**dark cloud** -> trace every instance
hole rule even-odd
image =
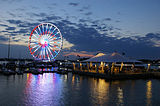
[[[120,28],[114,28],[117,30],[123,30]]]
[[[27,29],[19,29],[21,30],[10,32],[13,34],[23,34],[28,33],[29,30]]]
[[[6,31],[0,31],[1,32],[9,32],[5,30]]]
[[[84,14],[86,15],[89,16],[87,15],[92,15],[92,12],[88,12]]]
[[[83,19],[79,19],[79,22],[84,23],[89,22],[89,20]]]
[[[118,22],[117,23],[121,21],[117,20],[114,22]]]
[[[143,37],[135,36],[134,39],[131,37],[125,38],[123,37],[119,38],[115,37],[111,37],[110,35],[100,33],[100,31],[103,31],[114,34],[114,30],[122,30],[105,24],[101,25],[101,20],[97,20],[81,19],[79,20],[79,24],[71,22],[71,21],[63,19],[61,17],[53,15],[49,16],[44,14],[42,15],[46,15],[46,16],[41,17],[43,18],[37,21],[39,22],[33,22],[33,23],[25,21],[26,22],[22,22],[18,20],[6,20],[10,23],[17,25],[19,30],[17,31],[13,31],[17,28],[15,27],[8,27],[6,28],[6,32],[10,35],[15,36],[21,34],[26,35],[32,31],[34,27],[38,25],[43,22],[50,22],[56,25],[60,30],[64,38],[71,43],[75,45],[71,49],[71,50],[75,50],[93,52],[99,51],[106,52],[112,52],[117,51],[121,53],[121,52],[125,52],[128,56],[155,56],[160,56],[160,51],[159,47],[156,47],[154,41],[160,40],[160,34],[158,34],[150,33]],[[4,37],[0,37],[1,41],[4,41],[8,39]],[[19,39],[14,39],[12,40],[18,43]],[[106,18],[106,20],[112,20],[110,19]]]
[[[69,3],[69,5],[74,6],[78,6],[80,4],[78,3]]]
[[[47,16],[47,14],[45,13],[29,13],[30,16],[40,17]]]
[[[7,20],[9,23],[14,24],[19,24],[24,23],[20,20]]]
[[[10,27],[8,25],[4,24],[0,24],[0,26],[6,27]]]
[[[17,42],[21,41],[19,40],[21,39],[16,40],[18,39],[12,41]]]
[[[53,15],[49,16],[48,15],[44,16],[41,20],[40,18],[38,21],[43,22],[54,21],[62,19],[61,17]]]
[[[160,34],[154,34],[152,33],[148,34],[144,37],[140,37],[136,36],[136,39],[133,39],[129,37],[127,38],[123,38],[123,37],[120,39],[116,37],[111,37],[108,35],[99,33],[93,26],[87,26],[83,24],[76,24],[76,29],[75,27],[71,27],[66,23],[61,22],[57,22],[56,24],[61,30],[62,34],[65,32],[67,32],[64,37],[66,40],[74,44],[75,46],[71,48],[73,49],[71,50],[75,50],[93,52],[99,51],[106,52],[112,52],[117,51],[121,53],[124,52],[129,56],[137,57],[140,56],[144,57],[151,56],[159,56],[160,58],[159,52],[160,54],[160,50],[159,48],[154,46],[154,42],[149,39],[153,39],[160,40]],[[112,26],[108,27],[102,27],[98,26],[99,29],[102,29],[107,31],[110,30],[112,31],[114,29]]]
[[[27,24],[23,23],[16,25],[19,27],[23,27],[24,28],[29,27]]]
[[[15,30],[17,28],[15,27],[7,27],[6,30]]]
[[[0,35],[0,41],[8,41],[8,38],[4,36]]]
[[[85,10],[88,10],[90,8],[89,4],[88,6],[85,6],[81,9]]]
[[[16,11],[23,11],[24,13],[25,9],[23,8],[17,8]]]
[[[89,6],[85,6],[80,9],[77,10],[81,12],[88,10],[89,10],[90,6],[88,5]]]
[[[105,18],[104,21],[111,21],[111,18]]]
[[[78,11],[83,12],[84,10],[83,9],[79,9]]]

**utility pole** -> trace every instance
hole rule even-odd
[[[8,47],[8,60],[10,57],[10,36],[9,34],[9,38]]]

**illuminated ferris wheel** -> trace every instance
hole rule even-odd
[[[60,52],[62,48],[63,41],[62,36],[60,31],[55,25],[48,23],[43,23],[39,25],[34,28],[31,33],[29,39],[29,49],[32,56],[37,60],[48,61],[52,61],[52,60],[54,61],[57,56]]]

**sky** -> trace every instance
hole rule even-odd
[[[63,38],[63,49],[61,53],[62,55],[66,55],[80,53],[87,56],[95,55],[95,54],[100,52],[107,53],[111,53],[116,51],[120,53],[124,52],[127,56],[131,57],[140,58],[160,58],[160,5],[160,0],[0,0],[0,58],[7,57],[7,51],[8,37],[11,36],[11,58],[33,58],[29,52],[28,46],[29,36],[32,30],[38,25],[45,22],[54,24],[59,28],[62,34]]]

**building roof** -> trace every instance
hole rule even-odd
[[[129,58],[122,55],[116,52],[115,52],[111,54],[108,54],[100,53],[93,57],[89,59],[85,60],[86,63],[88,61],[93,62],[141,62],[133,59],[129,59]]]

